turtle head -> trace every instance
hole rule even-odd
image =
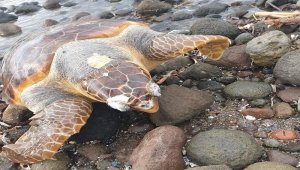
[[[160,96],[160,90],[159,86],[155,83],[154,82],[150,82],[144,87],[146,88],[141,88],[133,89],[133,93],[128,94],[123,94],[117,95],[107,99],[107,104],[111,107],[118,110],[122,111],[126,111],[131,109],[131,108],[135,110],[144,112],[149,113],[153,113],[158,111],[158,102],[157,97]]]

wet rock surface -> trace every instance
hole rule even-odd
[[[256,142],[254,138],[247,134],[241,131],[223,130],[219,130],[215,129],[210,131],[202,132],[193,137],[186,147],[188,156],[199,164],[209,165],[212,164],[226,164],[235,169],[241,169],[254,162],[260,157],[262,153],[262,149]]]
[[[238,98],[253,99],[262,98],[267,96],[271,94],[272,92],[271,86],[269,84],[262,82],[244,81],[238,81],[231,84],[227,85],[224,89],[225,94],[233,98]]]
[[[239,29],[235,26],[227,22],[220,19],[212,18],[202,18],[196,20],[190,29],[192,34],[196,34],[213,35],[222,35],[228,37],[232,39],[236,38],[240,33]]]
[[[213,101],[213,97],[209,93],[202,91],[194,90],[179,86],[175,85],[170,85],[162,90],[162,95],[159,99],[160,108],[158,112],[151,115],[150,117],[152,121],[158,126],[166,124],[176,124],[188,120],[204,111],[205,109],[209,108]]]

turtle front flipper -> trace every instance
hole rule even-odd
[[[81,88],[89,95],[96,100],[102,102],[106,103],[113,108],[122,111],[126,111],[132,108],[137,110],[146,112],[150,113],[158,111],[158,105],[157,100],[155,97],[160,95],[160,90],[158,86],[152,80],[150,75],[147,70],[143,69],[138,65],[130,61],[121,61],[114,60],[103,66],[94,71],[88,76],[81,80]]]
[[[148,48],[143,49],[145,56],[155,60],[165,60],[173,58],[192,50],[197,48],[202,56],[204,56],[214,60],[219,60],[226,48],[228,48],[230,44],[230,40],[226,37],[215,35],[194,35],[172,34],[160,34],[160,35],[153,37],[150,43]]]
[[[14,162],[21,163],[35,163],[46,159],[50,159],[67,139],[72,135],[79,132],[81,128],[86,122],[92,112],[92,108],[90,102],[82,98],[77,97],[58,100],[49,105],[41,111],[31,118],[32,120],[30,124],[31,125],[30,129],[13,144],[5,145],[2,149],[1,155],[4,155]]]

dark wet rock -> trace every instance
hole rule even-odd
[[[296,50],[287,53],[280,58],[276,64],[274,70],[274,75],[284,83],[287,83],[295,85],[300,85],[300,69],[299,64],[300,66],[300,59],[299,61],[300,55],[300,50]]]
[[[179,84],[180,80],[180,78],[176,76],[171,76],[167,78],[165,82],[167,86],[168,85],[175,84]]]
[[[275,64],[279,58],[290,50],[291,42],[291,41],[283,32],[279,31],[275,30],[277,31],[271,31],[265,34],[260,36],[253,39],[247,43],[246,50],[247,54],[249,54],[255,64],[262,66],[270,66]]]
[[[299,161],[298,160],[298,159],[293,156],[290,155],[276,150],[269,150],[268,152],[267,150],[267,154],[269,161],[278,162],[285,164],[288,164],[292,166],[297,166]]]
[[[43,26],[48,27],[55,25],[57,25],[59,22],[55,20],[51,19],[46,19],[44,22]]]
[[[183,79],[190,79],[199,80],[207,78],[220,77],[222,76],[222,71],[217,67],[206,63],[200,62],[195,64],[194,64],[187,68],[184,72],[180,73],[179,77],[180,77]]]
[[[234,46],[230,47],[226,50],[225,51],[220,60],[208,60],[208,63],[219,66],[224,67],[228,69],[234,69],[241,70],[246,69],[251,67],[251,62],[252,62],[248,54],[246,54],[246,45],[241,45],[237,46]]]
[[[210,165],[208,166],[195,167],[186,169],[184,170],[232,170],[232,168],[231,168],[226,165]]]
[[[159,99],[159,105],[160,107],[158,112],[150,115],[151,120],[157,125],[174,124],[182,122],[190,119],[201,112],[210,107],[213,102],[213,97],[209,93],[202,91],[189,89],[184,87],[182,87],[175,85],[165,87],[162,91],[162,95]]]
[[[236,37],[235,40],[236,45],[240,45],[245,44],[254,38],[255,37],[251,34],[247,32],[245,33],[243,33]]]
[[[90,13],[86,12],[80,12],[76,14],[72,17],[72,21],[76,21],[80,19],[81,18],[91,15]]]
[[[4,157],[0,157],[0,166],[1,170],[16,170],[18,169],[16,165],[17,164],[15,164],[8,159]]]
[[[87,145],[83,145],[79,146],[77,150],[78,154],[82,155],[83,156],[89,160],[90,161],[95,161],[102,155],[108,154],[107,153],[106,146],[102,144],[85,144]]]
[[[172,17],[172,13],[170,12],[166,12],[168,13],[165,13],[159,16],[156,16],[154,19],[154,21],[159,22],[165,21],[170,19]]]
[[[132,11],[132,9],[126,8],[122,9],[120,9],[116,11],[115,10],[115,15],[118,16],[125,16],[131,13]]]
[[[300,87],[292,87],[288,88],[284,90],[279,91],[277,94],[277,96],[283,100],[283,101],[288,102],[295,102],[295,101],[297,102],[300,96]]]
[[[46,9],[56,9],[61,7],[60,3],[59,5],[60,1],[61,0],[47,0],[43,3],[43,7]]]
[[[189,88],[192,87],[193,80],[189,79],[186,79],[182,84],[182,86]]]
[[[144,0],[138,5],[137,9],[137,13],[138,13],[144,16],[148,16],[159,15],[163,13],[167,12],[173,7],[169,4],[164,2],[162,2],[158,0]]]
[[[10,14],[5,13],[1,12],[3,13],[0,12],[0,23],[5,23],[19,19],[18,18],[18,16]]]
[[[274,139],[266,139],[263,141],[265,146],[273,148],[278,148],[281,144],[278,140]]]
[[[232,83],[236,81],[238,79],[234,76],[223,76],[225,77],[221,77],[216,79],[217,81],[222,83],[223,84],[227,84],[225,85]]]
[[[226,101],[226,100],[223,96],[223,95],[219,93],[215,93],[213,95],[214,97],[214,101],[217,102],[221,102],[221,103]]]
[[[251,165],[244,169],[245,170],[297,170],[297,169],[289,165],[280,163],[278,162],[257,162],[259,163],[255,163]]]
[[[241,114],[245,115],[244,116],[248,115],[252,116],[256,118],[267,119],[272,118],[274,115],[274,111],[270,108],[248,108],[243,110],[242,109]]]
[[[188,143],[186,148],[188,156],[194,161],[199,164],[207,165],[216,164],[225,164],[235,169],[240,169],[256,161],[262,154],[262,148],[258,145],[253,137],[242,131],[232,130],[215,129],[209,131],[201,132],[195,136],[191,139],[190,143]]]
[[[224,87],[224,85],[216,81],[212,81],[208,80],[209,81],[202,81],[198,82],[197,87],[198,89],[203,90],[208,90],[213,91],[222,90]]]
[[[169,169],[176,170],[180,170],[184,169],[185,165],[182,155],[182,148],[185,143],[186,139],[184,132],[180,129],[174,126],[166,125],[167,126],[162,126],[155,129],[147,133],[144,137],[140,143],[134,150],[130,158],[130,162],[132,165],[132,169],[155,170]]]
[[[281,102],[279,103],[277,103],[272,106],[274,107],[272,107],[275,112],[275,117],[278,118],[288,118],[294,115],[295,113],[294,109],[287,103]]]
[[[214,18],[218,19],[222,18],[222,15],[216,14],[210,14],[204,17],[209,18]]]
[[[281,150],[291,152],[300,152],[300,142],[299,141],[295,143],[290,143],[280,148]]]
[[[69,165],[71,162],[70,158],[66,155],[63,153],[58,153],[55,155],[55,159],[57,160],[47,160],[34,164],[31,165],[31,170],[64,170],[68,169]]]
[[[193,15],[197,17],[203,17],[208,15],[209,14],[218,14],[224,11],[228,8],[228,5],[223,3],[218,2],[214,2],[206,5],[202,5],[197,9],[194,11]]]
[[[175,21],[183,20],[192,18],[193,16],[191,12],[187,10],[179,10],[175,12],[174,12],[172,16],[172,20]]]
[[[194,34],[214,35],[222,35],[228,37],[232,39],[236,38],[240,33],[240,31],[237,26],[235,26],[227,22],[220,19],[212,18],[201,18],[195,21],[191,28],[191,33]]]
[[[268,8],[272,8],[272,6],[268,3],[270,3],[276,6],[279,6],[290,3],[295,3],[298,1],[296,0],[267,0],[265,3],[265,7]]]
[[[64,7],[69,7],[76,6],[78,4],[74,2],[69,1],[71,2],[67,2],[61,5]]]
[[[114,17],[114,14],[110,11],[104,11],[99,14],[98,15],[99,18],[102,19],[109,19]]]
[[[230,97],[234,98],[238,98],[253,99],[263,98],[271,94],[272,93],[272,89],[270,85],[266,83],[262,82],[243,81],[238,81],[231,84],[227,85],[224,89],[225,94]]]
[[[182,0],[163,0],[163,1],[173,5],[176,4],[174,5],[179,4],[182,2],[184,1]]]
[[[85,125],[81,128],[80,133],[74,135],[68,140],[74,140],[80,143],[86,142],[87,141],[98,140],[102,142],[103,143],[110,143],[114,140],[115,136],[120,129],[121,127],[121,118],[126,118],[126,113],[121,112],[111,108],[105,104],[101,103],[94,103],[93,106],[93,112]]]
[[[14,12],[17,14],[26,14],[28,13],[35,12],[41,9],[41,6],[37,5],[38,4],[28,3],[22,3],[22,4],[16,7]]]
[[[256,99],[251,101],[250,100],[249,104],[254,107],[260,107],[266,105],[266,104],[268,101],[264,99]]]
[[[242,5],[238,6],[234,6],[230,8],[230,15],[228,16],[233,17],[239,18],[243,16],[247,13],[248,13],[248,10],[252,7],[249,5]]]
[[[167,71],[176,70],[193,63],[190,59],[184,56],[180,57],[178,57],[172,60],[166,62],[160,65],[152,70],[151,69],[151,74],[153,75],[161,73]]]
[[[268,31],[272,31],[276,29],[273,27],[271,27],[266,24],[262,21],[260,22],[258,22],[254,24],[254,30],[256,34],[261,34]]]
[[[10,104],[5,110],[2,115],[2,119],[5,123],[14,125],[19,124],[24,121],[28,120],[28,118],[29,118],[33,115],[32,112],[26,109],[26,110],[20,108],[12,107]]]

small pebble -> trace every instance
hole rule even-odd
[[[278,140],[274,139],[266,139],[263,141],[265,146],[273,148],[278,148],[280,146],[280,142]]]
[[[269,134],[270,137],[275,139],[282,140],[293,140],[297,138],[297,133],[293,130],[276,130],[278,131],[274,131]]]
[[[267,100],[263,99],[256,99],[251,101],[250,100],[249,104],[254,107],[258,107],[265,106],[267,102]]]

